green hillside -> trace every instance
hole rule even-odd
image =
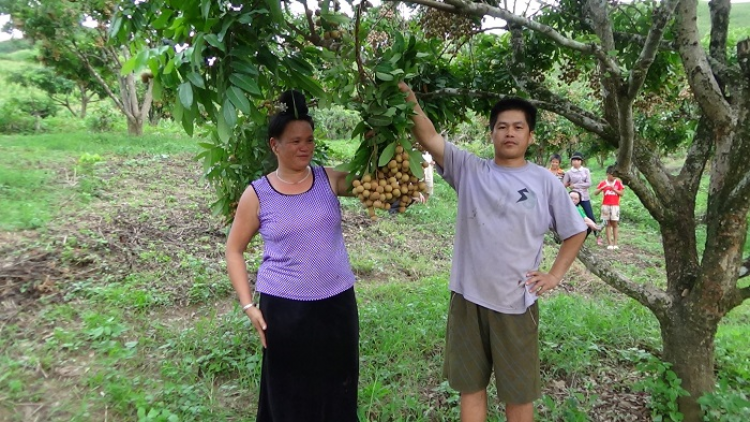
[[[739,3],[733,2],[732,5],[730,17],[730,32],[733,31],[750,28],[750,2]],[[699,1],[698,8],[698,26],[701,36],[707,35],[710,29],[710,18],[708,2],[706,1]]]

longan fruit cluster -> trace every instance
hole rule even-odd
[[[358,198],[367,209],[370,216],[373,220],[377,220],[376,209],[390,210],[393,204],[399,200],[398,212],[402,213],[406,211],[406,207],[412,202],[414,197],[426,190],[426,184],[413,175],[410,169],[409,154],[400,144],[396,148],[394,157],[384,166],[377,169],[374,175],[364,174],[361,179],[357,178],[352,181],[352,194]],[[423,167],[427,167],[427,163],[422,163]]]

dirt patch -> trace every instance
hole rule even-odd
[[[83,280],[94,275],[107,274],[117,279],[133,272],[161,268],[167,260],[178,261],[180,256],[190,254],[205,262],[219,262],[221,253],[215,246],[225,240],[224,227],[219,218],[212,215],[208,207],[211,200],[211,192],[202,180],[200,165],[186,157],[159,158],[145,157],[112,159],[96,169],[94,181],[99,185],[92,191],[95,198],[89,207],[70,212],[63,211],[59,217],[51,222],[42,234],[35,232],[0,233],[0,299],[4,305],[0,312],[0,320],[9,320],[23,309],[33,308],[40,297],[45,296],[47,300],[60,300],[72,281]]]

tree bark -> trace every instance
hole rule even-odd
[[[681,386],[688,392],[687,396],[678,397],[678,407],[684,418],[684,422],[703,422],[703,414],[697,399],[707,392],[713,391],[715,383],[714,376],[714,341],[718,326],[718,321],[702,319],[702,312],[694,310],[689,301],[676,302],[671,309],[667,318],[661,321],[661,332],[663,344],[663,360],[672,364],[672,369],[682,380]]]
[[[127,116],[127,120],[128,134],[135,136],[141,136],[143,133],[143,119],[135,117]]]
[[[89,102],[90,97],[87,95],[87,91],[84,86],[79,85],[80,98],[81,104],[80,109],[80,113],[79,117],[82,119],[86,118],[87,111],[87,107]]]

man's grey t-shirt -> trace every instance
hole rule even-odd
[[[450,284],[450,289],[476,304],[505,314],[521,314],[525,312],[523,281],[527,279],[527,272],[537,270],[541,262],[544,236],[549,229],[555,230],[563,240],[586,230],[586,226],[559,180],[549,170],[527,161],[526,166],[515,168],[499,166],[491,159],[483,159],[446,142],[443,167],[437,170],[448,184],[456,190],[458,198],[458,210]]]

